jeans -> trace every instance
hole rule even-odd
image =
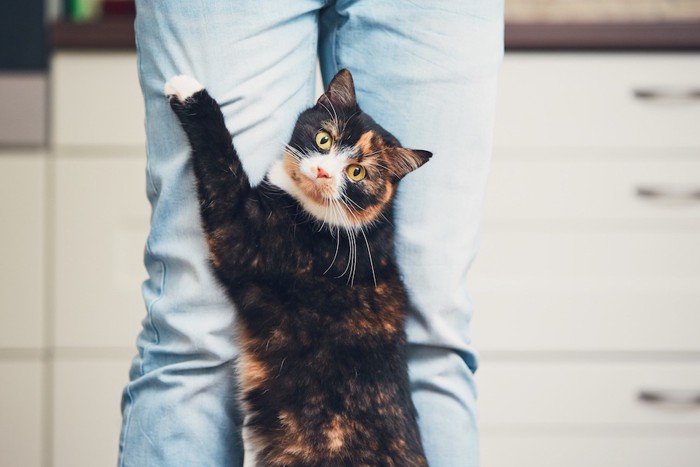
[[[207,261],[207,249],[201,228],[187,139],[163,96],[163,83],[176,74],[189,74],[204,84],[221,106],[230,132],[252,182],[261,180],[270,164],[279,158],[299,112],[314,102],[317,57],[325,85],[339,69],[347,67],[353,73],[360,107],[401,140],[404,146],[434,152],[433,160],[401,182],[396,209],[397,255],[412,303],[407,324],[409,371],[426,453],[432,467],[478,466],[479,456],[473,371],[477,368],[469,330],[472,306],[467,289],[467,274],[475,255],[481,207],[490,158],[497,73],[502,57],[503,12],[501,0],[443,0],[426,2],[389,0],[167,0],[137,0],[136,29],[140,80],[145,100],[147,141],[147,193],[152,206],[151,229],[144,254],[148,277],[142,288],[147,311],[122,404],[123,419],[119,465],[145,467],[241,466],[243,456],[233,374],[235,311],[215,281]]]

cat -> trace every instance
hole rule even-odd
[[[408,299],[394,256],[393,201],[399,180],[431,159],[431,152],[400,147],[399,141],[359,108],[351,72],[341,69],[314,106],[301,113],[281,159],[273,164],[262,183],[252,187],[228,133],[219,105],[196,79],[181,75],[167,82],[164,91],[188,138],[191,147],[202,225],[207,239],[213,271],[237,310],[240,397],[245,415],[245,440],[253,444],[256,466],[427,467],[411,396],[404,349],[406,340],[404,328]]]

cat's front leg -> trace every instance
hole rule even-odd
[[[232,142],[231,136],[225,124],[223,115],[218,104],[198,81],[188,76],[176,76],[167,82],[164,89],[170,105],[180,121],[189,141],[192,151],[193,165],[199,199],[202,224],[209,243],[210,257],[215,268],[224,276],[230,275],[231,271],[236,271],[240,255],[232,245],[248,244],[242,240],[241,235],[246,235],[250,229],[241,229],[242,222],[238,215],[245,210],[239,208],[248,200],[251,187]]]
[[[180,75],[172,78],[165,84],[164,91],[171,107],[177,116],[188,138],[192,151],[194,171],[197,182],[202,211],[203,221],[208,222],[204,212],[206,208],[211,216],[226,215],[242,201],[251,188],[249,181],[234,147],[222,113],[218,104],[209,94],[202,84],[190,76]]]

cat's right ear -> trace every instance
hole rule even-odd
[[[417,169],[426,163],[432,157],[432,153],[430,151],[402,148],[397,148],[391,161],[393,168],[393,172],[397,175],[397,179],[400,179],[409,173]]]
[[[341,69],[334,77],[331,81],[326,92],[318,98],[317,105],[325,106],[329,108],[348,108],[353,109],[357,107],[356,97],[354,84],[352,76],[348,69]]]

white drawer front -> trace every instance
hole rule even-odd
[[[651,278],[663,281],[667,278],[685,279],[700,278],[700,233],[694,230],[673,232],[655,231],[609,231],[605,229],[572,231],[495,231],[484,229],[477,267],[482,280],[502,280],[506,282],[521,278],[540,278],[555,281],[559,278],[602,279],[607,278],[625,280]]]
[[[512,149],[500,148],[495,151],[485,206],[485,222],[487,227],[518,222],[528,226],[561,221],[569,223],[596,222],[601,226],[630,226],[671,227],[691,225],[700,228],[700,150],[651,150],[605,149],[537,150],[529,148]]]
[[[114,53],[62,52],[54,55],[51,65],[53,145],[130,145],[141,146],[145,145],[144,112],[143,100],[138,81],[136,53]]]
[[[38,467],[42,465],[42,395],[41,391],[42,379],[42,364],[38,361],[0,361],[0,418],[0,464],[4,466]]]
[[[490,361],[485,357],[477,374],[480,399],[480,419],[483,427],[531,427],[535,429],[578,426],[637,427],[693,427],[696,431],[700,426],[700,363],[665,362],[655,363],[587,361],[551,362],[518,362]],[[638,399],[641,391],[679,399],[675,402],[645,402]]]
[[[44,200],[45,195],[44,182],[45,156],[41,154],[5,154],[0,155],[0,217],[2,224],[0,231],[0,331],[0,348],[38,348],[42,346],[44,293]]]
[[[553,281],[539,280],[522,280],[518,283],[474,289],[476,311],[472,325],[474,342],[477,348],[485,351],[700,351],[700,301],[699,280],[659,283],[653,280],[631,284],[615,280],[583,283],[578,279]]]
[[[659,91],[676,95],[700,89],[700,54],[601,54],[507,53],[501,70],[496,127],[496,145],[511,146],[599,147],[612,146],[700,147],[700,99],[678,97],[651,99],[635,98],[635,91]]]
[[[99,359],[89,358],[84,360],[59,358],[55,363],[55,377],[53,399],[53,466],[58,467],[87,467],[116,465],[121,423],[120,403],[122,391],[128,380],[129,358]]]
[[[484,232],[480,253],[470,277],[476,308],[473,324],[474,343],[482,350],[700,350],[700,342],[697,331],[700,327],[700,245],[698,232],[610,232],[600,231],[564,232]]]
[[[697,433],[682,435],[633,435],[601,433],[575,434],[561,434],[554,433],[546,435],[529,433],[507,434],[490,434],[485,432],[481,438],[482,467],[668,467],[697,467],[700,456],[700,441]]]
[[[142,262],[143,251],[148,231],[150,209],[145,194],[145,157],[59,157],[56,162],[56,271],[56,295],[55,342],[58,347],[132,347],[138,331],[139,323],[146,313],[139,288],[146,275]]]

